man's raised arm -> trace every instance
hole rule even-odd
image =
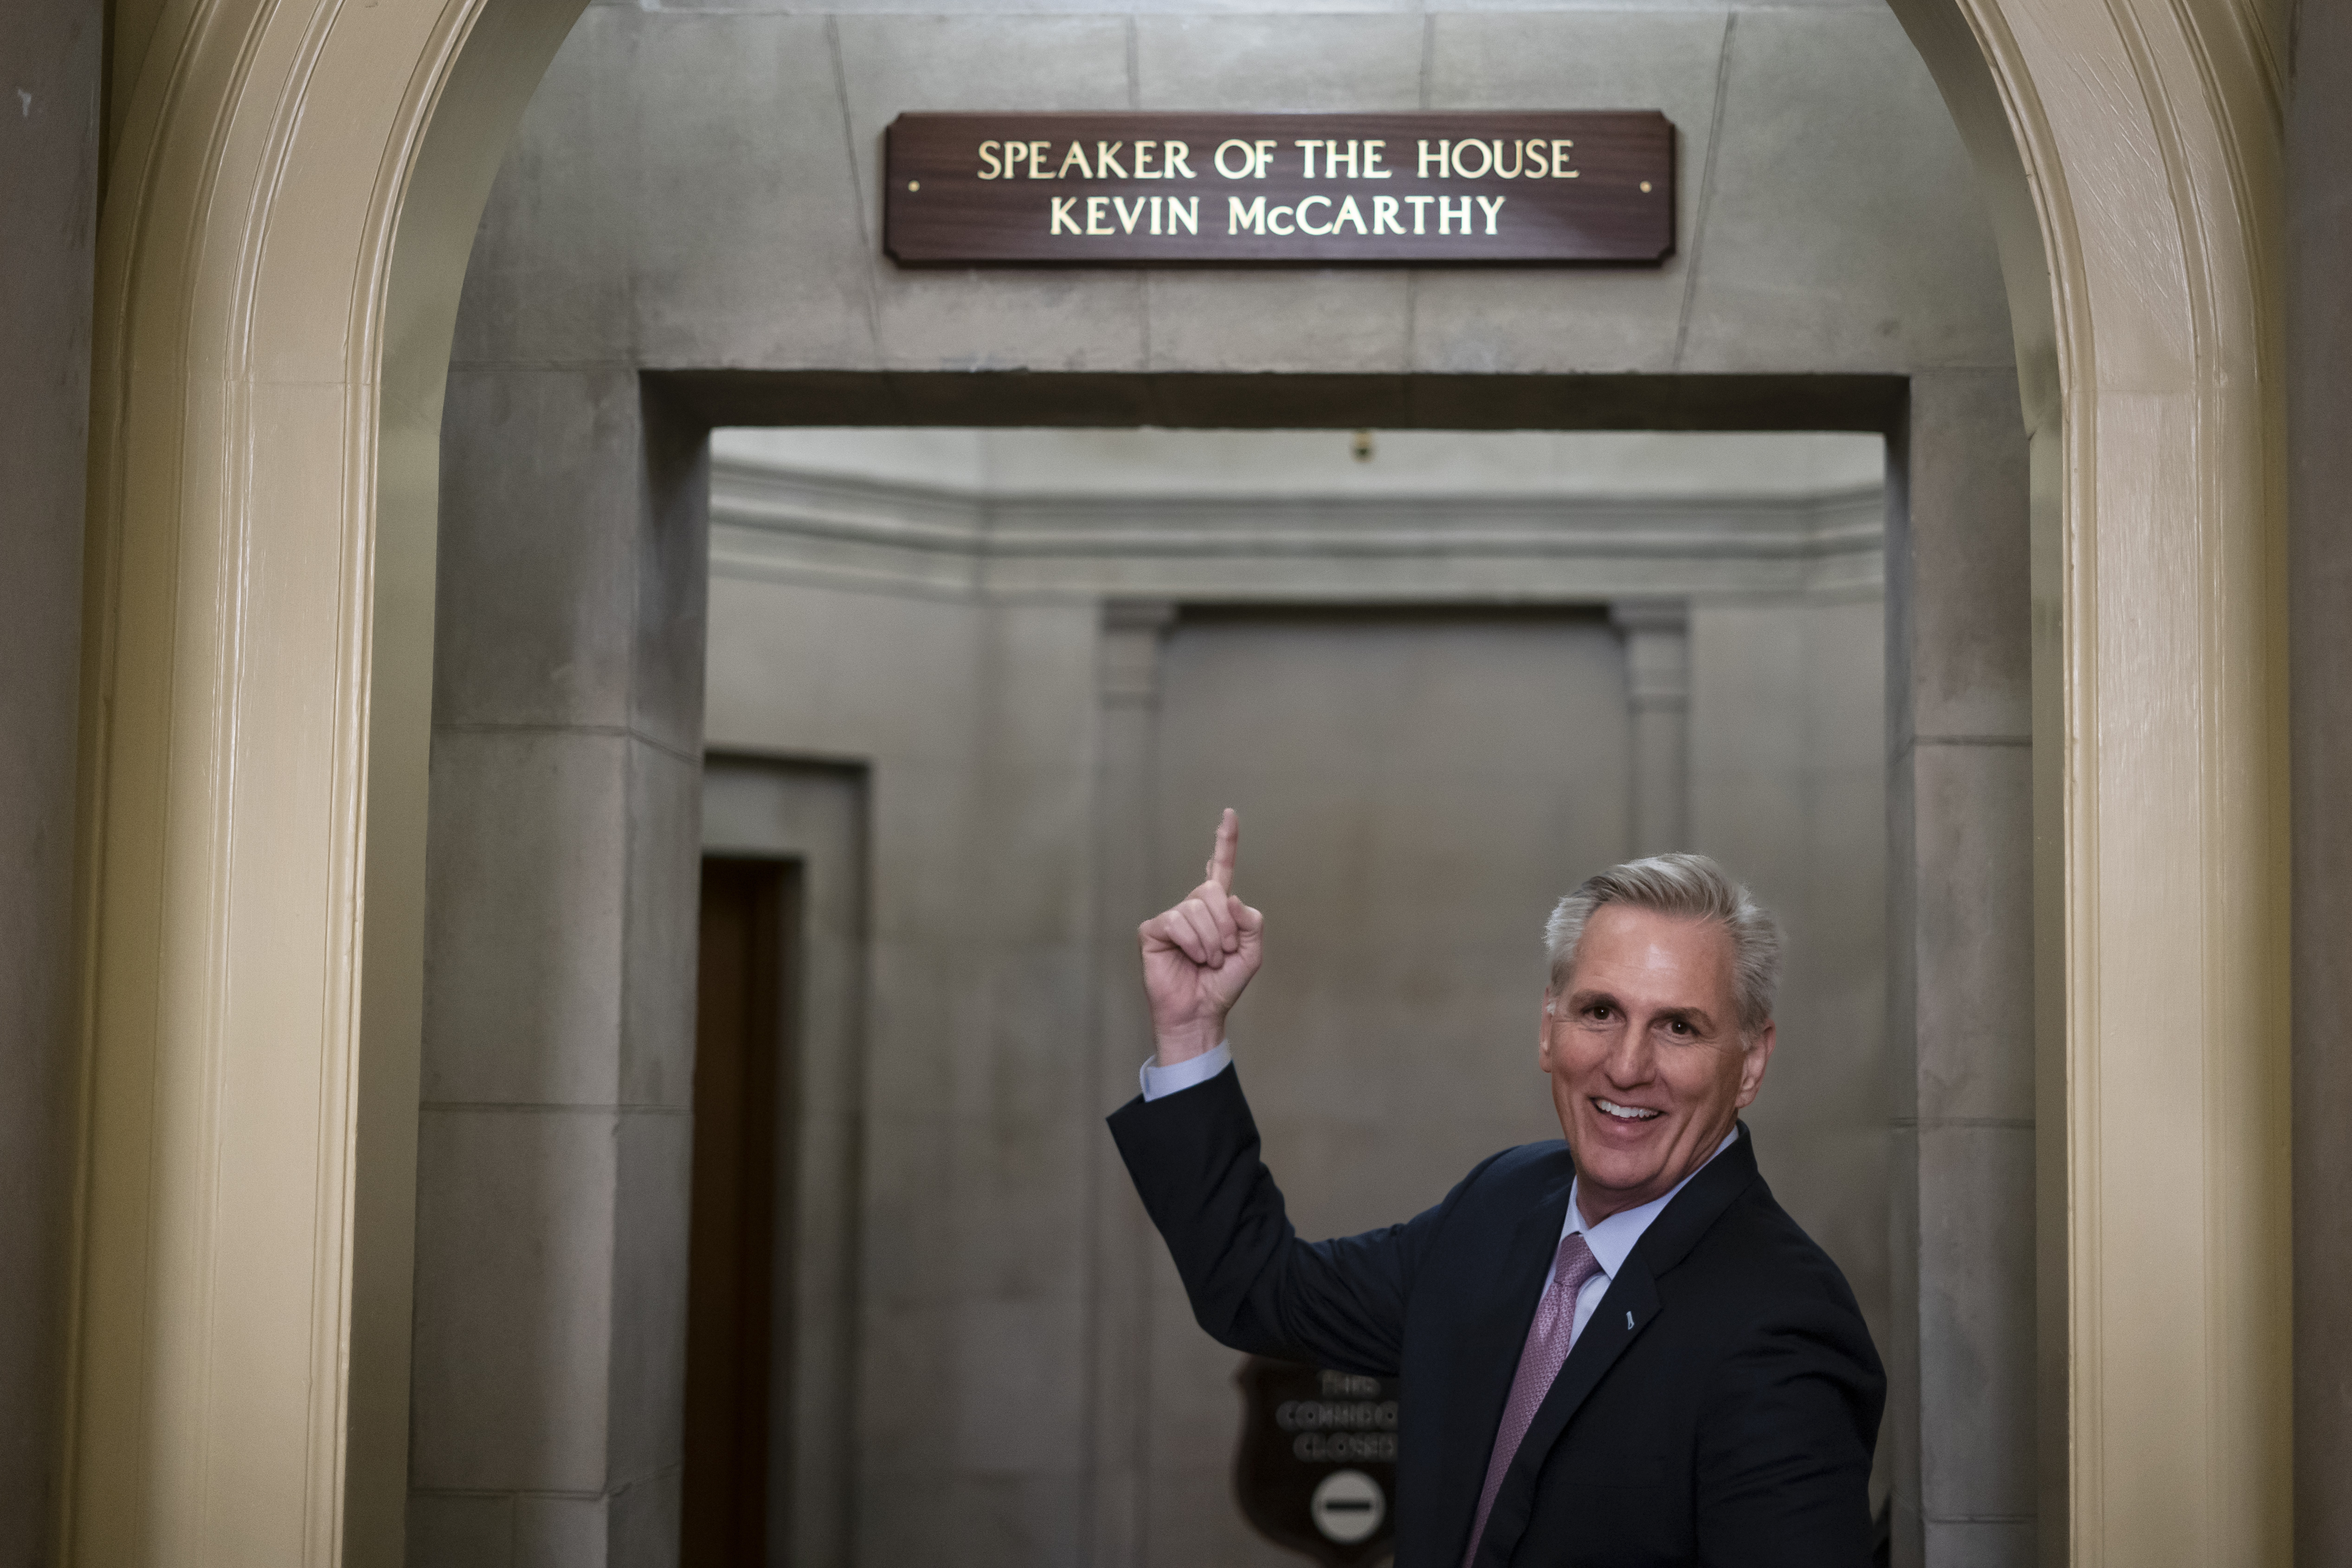
[[[1281,1194],[1259,1157],[1258,1135],[1235,1076],[1213,1067],[1189,1086],[1149,1087],[1153,1077],[1213,1052],[1224,1039],[1224,1019],[1262,960],[1263,917],[1232,893],[1239,836],[1238,816],[1229,808],[1223,815],[1203,882],[1173,907],[1140,925],[1139,935],[1158,1049],[1144,1098],[1112,1116],[1110,1125],[1145,1206],[1166,1241],[1202,1327],[1230,1347],[1355,1372],[1393,1374],[1400,1352],[1410,1259],[1430,1227],[1422,1221],[1329,1242],[1301,1243],[1287,1221]]]

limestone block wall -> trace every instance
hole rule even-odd
[[[1886,1105],[1891,1092],[1886,1008],[1884,601],[1877,597],[1832,602],[1703,600],[1691,611],[1689,845],[1732,866],[1782,921],[1786,954],[1776,1048],[1764,1091],[1746,1114],[1756,1137],[1759,1167],[1780,1202],[1847,1273],[1883,1355],[1895,1342],[1889,1259],[1891,1208],[1884,1189],[1893,1163]]]
[[[1910,416],[1890,467],[1902,496],[1890,509],[1887,550],[1891,1121],[1898,1221],[1892,1241],[1897,1320],[1889,1419],[1895,1444],[1898,1561],[2026,1563],[2035,1552],[2034,1388],[2034,1149],[2030,658],[2026,539],[2013,510],[2028,483],[2014,375],[1949,372],[1912,378]]]
[[[1831,2],[1801,5],[1331,14],[1185,4],[1106,5],[1093,14],[1017,14],[979,3],[922,10],[751,4],[720,10],[599,3],[585,14],[536,95],[483,220],[454,352],[457,362],[614,363],[674,367],[1327,373],[1903,372],[1927,365],[2007,366],[2013,358],[1999,266],[1962,149],[1924,68],[1883,5]],[[899,113],[915,110],[1592,108],[1658,107],[1679,129],[1679,250],[1660,268],[1628,270],[901,270],[879,252],[881,132]]]
[[[689,1142],[706,580],[704,444],[644,399],[633,374],[528,372],[452,375],[447,416],[455,427],[498,429],[499,446],[446,442],[436,659],[408,1545],[411,1563],[662,1561],[676,1551]]]
[[[2352,839],[2340,807],[2352,762],[2352,634],[2342,611],[2352,579],[2352,528],[2347,528],[2345,493],[2352,460],[2340,439],[2348,398],[2344,357],[2352,331],[2340,281],[2352,249],[2352,178],[2340,153],[2352,125],[2352,26],[2338,7],[2299,5],[2287,142],[2289,443],[2294,880],[2295,1468],[2295,1547],[2298,1562],[2331,1562],[2352,1556],[2352,1505],[2339,1481],[2352,1455],[2352,1357],[2344,1326],[2352,1313],[2352,1262],[2347,1262],[2342,1217],[2352,1196],[2352,1145],[2345,1139],[2345,1108],[2352,1100],[2352,979],[2341,959],[2352,921]]]
[[[0,119],[0,474],[6,521],[0,531],[0,858],[10,869],[0,889],[0,1566],[28,1568],[52,1560],[52,1504],[57,1488],[76,1114],[75,791],[79,711],[83,531],[90,383],[90,318],[98,199],[105,20],[96,0],[26,0],[0,14],[0,58],[8,59],[16,113]]]

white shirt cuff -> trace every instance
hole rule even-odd
[[[1192,1088],[1216,1076],[1231,1065],[1232,1058],[1229,1042],[1221,1041],[1213,1050],[1169,1067],[1158,1067],[1156,1056],[1143,1063],[1139,1075],[1142,1099],[1149,1101]]]

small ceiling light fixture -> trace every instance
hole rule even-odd
[[[1374,443],[1372,432],[1367,429],[1359,429],[1352,434],[1351,449],[1353,458],[1360,462],[1369,461],[1374,457]]]

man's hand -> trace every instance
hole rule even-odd
[[[1175,906],[1144,922],[1139,929],[1146,987],[1153,1020],[1159,1064],[1164,1067],[1212,1051],[1223,1039],[1225,1016],[1261,963],[1263,915],[1231,893],[1238,845],[1238,816],[1229,807],[1223,814],[1203,883]]]

